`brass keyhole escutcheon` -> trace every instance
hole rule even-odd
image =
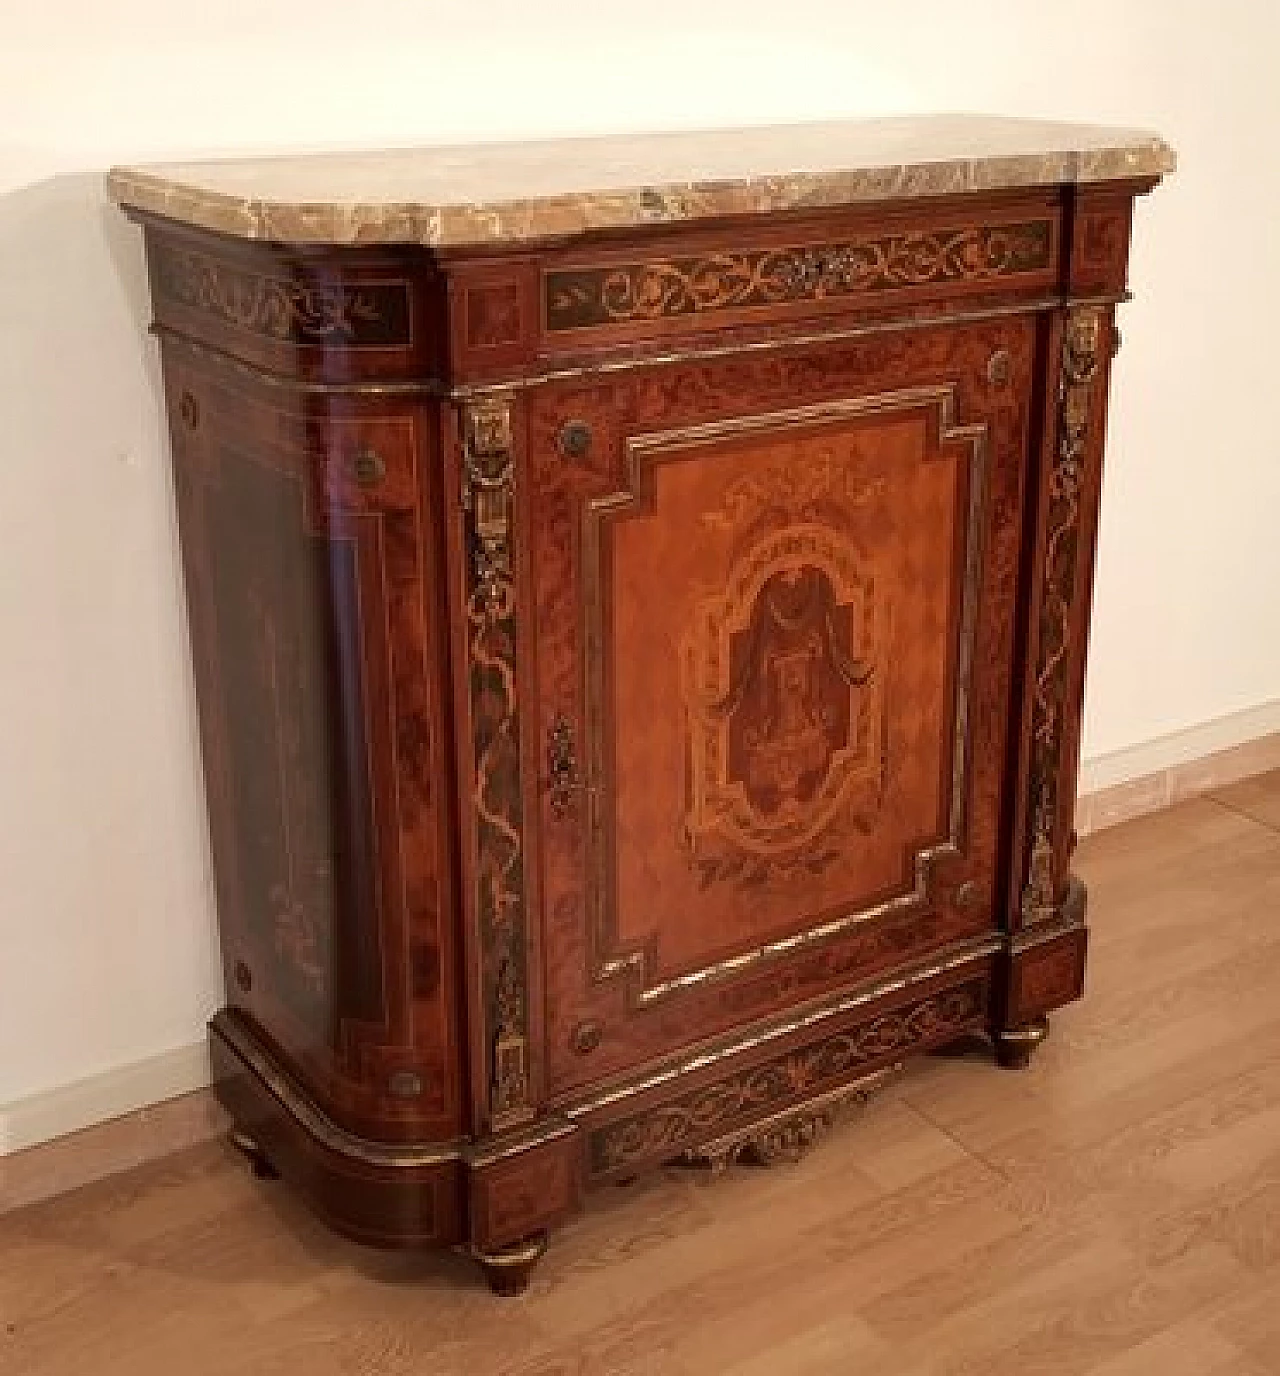
[[[377,484],[386,476],[386,463],[375,450],[366,447],[361,449],[355,456],[352,462],[352,473],[357,483],[362,487],[368,488]]]
[[[587,1055],[599,1047],[602,1039],[603,1030],[600,1024],[594,1021],[585,1021],[577,1025],[572,1032],[571,1039],[572,1048],[578,1055]]]
[[[988,379],[993,386],[1006,386],[1010,380],[1012,369],[1012,361],[1008,349],[1000,348],[993,352],[989,359],[987,369]]]
[[[569,420],[562,426],[559,436],[559,447],[563,456],[574,461],[585,458],[590,450],[592,435],[590,426],[583,420]]]

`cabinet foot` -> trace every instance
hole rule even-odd
[[[248,1133],[234,1128],[229,1135],[230,1142],[250,1163],[256,1178],[266,1180],[278,1179],[279,1175],[277,1170],[254,1137]]]
[[[526,1291],[533,1268],[547,1250],[548,1235],[545,1231],[537,1233],[522,1241],[511,1246],[490,1251],[473,1250],[472,1256],[480,1266],[493,1293],[500,1296],[516,1296]]]
[[[957,1039],[932,1048],[927,1052],[929,1056],[941,1059],[962,1059],[978,1052],[985,1054],[988,1049],[988,1041],[979,1033],[966,1033]]]
[[[1005,1069],[1021,1070],[1027,1067],[1033,1054],[1048,1035],[1048,1018],[1039,1017],[1019,1026],[996,1031],[992,1037],[998,1064]]]

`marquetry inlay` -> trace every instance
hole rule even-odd
[[[720,252],[626,264],[564,269],[548,272],[545,283],[546,328],[552,331],[708,313],[743,308],[857,296],[931,284],[999,279],[1045,269],[1051,261],[1054,227],[1048,218],[1015,223],[861,236],[829,244],[773,247],[741,252]]]

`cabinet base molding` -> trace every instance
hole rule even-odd
[[[1073,881],[1057,916],[1006,945],[985,937],[892,980],[871,984],[781,1028],[762,1029],[660,1074],[638,1075],[592,1104],[502,1134],[435,1145],[371,1141],[334,1123],[296,1083],[274,1051],[243,1014],[225,1009],[209,1024],[216,1093],[234,1122],[232,1139],[262,1178],[280,1174],[300,1188],[331,1225],[359,1242],[386,1247],[456,1246],[476,1257],[496,1293],[518,1294],[547,1244],[549,1230],[581,1208],[584,1184],[631,1179],[642,1170],[676,1162],[722,1172],[733,1164],[766,1165],[796,1159],[831,1130],[842,1111],[864,1103],[903,1067],[908,1056],[986,1032],[1002,1066],[1026,1066],[1048,1025],[1039,1009],[1073,999],[1085,936],[1083,887]]]
[[[985,949],[880,988],[774,1038],[750,1038],[655,1084],[640,1077],[579,1119],[550,1117],[509,1134],[431,1147],[370,1141],[333,1123],[294,1081],[250,1021],[233,1010],[222,1010],[209,1024],[216,1093],[233,1121],[232,1139],[262,1178],[279,1174],[302,1191],[331,1226],[360,1242],[386,1247],[462,1246],[480,1262],[495,1289],[511,1294],[523,1286],[550,1229],[581,1207],[584,1183],[620,1179],[676,1160],[721,1171],[734,1162],[764,1164],[795,1158],[830,1130],[841,1111],[867,1100],[903,1067],[905,1057],[987,1029],[1000,997],[994,977],[1002,959],[999,953]]]

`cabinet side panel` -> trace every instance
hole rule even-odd
[[[227,994],[323,1113],[353,1132],[389,1140],[435,1139],[462,1131],[452,831],[434,495],[434,416],[424,403],[322,396],[292,397],[172,341],[165,345],[165,371],[209,805]]]

